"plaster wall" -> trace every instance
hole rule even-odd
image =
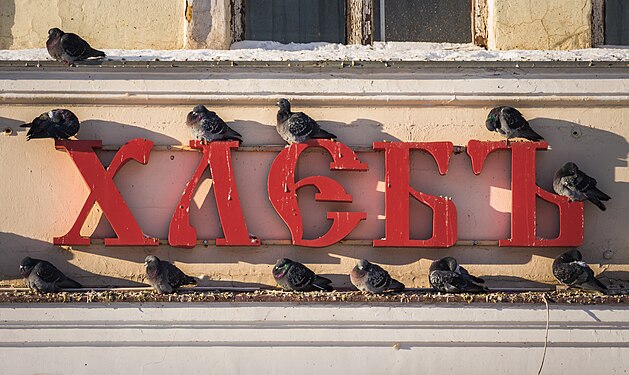
[[[591,47],[592,33],[591,21],[592,17],[592,0],[488,0],[489,13],[488,20],[488,48],[502,50],[517,49],[550,50],[561,49],[566,50],[587,48]]]
[[[143,0],[121,1],[77,0],[2,0],[0,4],[0,49],[15,49],[44,48],[49,28],[57,27],[67,32],[74,32],[85,38],[95,49],[179,49],[183,47],[183,30],[185,2],[177,0]]]
[[[0,136],[0,258],[0,284],[22,286],[18,271],[19,260],[26,255],[47,258],[85,285],[127,285],[144,280],[143,258],[152,253],[177,263],[188,274],[209,276],[206,285],[236,286],[257,284],[274,285],[270,271],[276,259],[285,256],[305,263],[317,272],[330,276],[338,287],[350,287],[347,274],[359,257],[380,263],[409,287],[427,287],[427,270],[431,260],[453,254],[474,273],[488,277],[490,286],[554,284],[550,268],[553,259],[565,248],[501,248],[489,246],[456,246],[448,249],[382,248],[338,244],[322,250],[270,244],[255,248],[204,247],[182,249],[161,245],[156,248],[116,248],[95,244],[88,247],[53,247],[51,238],[67,233],[88,194],[87,188],[68,155],[54,149],[53,140],[25,141],[25,133],[18,125],[56,106],[72,109],[83,122],[78,139],[102,139],[105,145],[118,145],[137,137],[152,139],[157,145],[187,144],[189,135],[183,119],[196,103],[205,103],[245,137],[243,146],[283,144],[274,128],[276,109],[274,103],[280,96],[293,99],[294,110],[304,111],[350,146],[369,146],[375,141],[451,141],[456,145],[465,145],[469,139],[500,140],[499,134],[487,133],[484,123],[488,109],[497,104],[515,104],[550,144],[553,150],[537,152],[537,184],[550,191],[553,171],[570,159],[599,181],[599,187],[613,197],[604,213],[591,204],[585,204],[585,242],[580,248],[595,270],[616,277],[629,271],[629,240],[626,215],[629,204],[627,155],[629,151],[629,97],[627,76],[609,69],[587,71],[528,69],[460,69],[384,72],[320,70],[305,72],[237,69],[157,72],[33,70],[0,72],[0,126],[13,130],[12,136]],[[498,240],[510,236],[510,153],[491,154],[480,176],[473,176],[468,156],[453,154],[448,175],[439,176],[434,161],[418,151],[413,154],[410,173],[412,186],[429,194],[451,196],[457,207],[459,240]],[[153,151],[146,167],[130,161],[114,178],[143,232],[165,240],[173,211],[201,156],[195,151]],[[306,238],[314,238],[326,232],[330,224],[324,217],[327,211],[367,211],[367,217],[348,238],[371,240],[384,237],[383,153],[363,151],[357,155],[370,166],[369,172],[331,172],[325,154],[316,151],[307,153],[298,165],[298,178],[319,173],[337,179],[354,197],[354,203],[314,202],[314,188],[300,189],[300,206],[305,217]],[[270,204],[266,189],[267,174],[276,152],[233,152],[234,170],[248,231],[263,240],[290,239],[289,232]],[[222,235],[209,180],[202,183],[191,204],[191,217],[199,239],[213,239]],[[425,206],[411,202],[411,233],[415,239],[430,237],[431,212]],[[548,238],[556,237],[558,225],[555,208],[539,202],[538,235]],[[83,233],[98,239],[115,235],[97,206],[84,227]],[[102,161],[107,164],[115,152],[100,151]]]

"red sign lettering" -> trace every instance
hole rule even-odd
[[[194,174],[188,183],[180,201],[175,210],[169,228],[169,242],[170,246],[191,248],[196,246],[196,229],[191,226],[189,218],[189,208],[193,194],[204,171],[209,166],[213,182],[213,186],[219,217],[225,238],[216,238],[216,246],[260,246],[260,241],[256,238],[251,238],[248,233],[241,207],[232,166],[230,148],[238,148],[238,141],[220,142],[213,142],[206,144],[201,141],[190,141],[190,147],[203,150],[203,156]]]
[[[90,239],[81,236],[80,231],[93,205],[98,202],[118,238],[105,238],[105,245],[112,246],[137,246],[158,245],[159,241],[155,238],[150,238],[144,235],[113,181],[113,177],[124,164],[130,160],[134,160],[144,165],[148,163],[149,155],[153,145],[152,141],[144,139],[135,139],[122,146],[115,156],[109,167],[105,170],[93,149],[102,147],[102,142],[82,140],[77,141],[55,140],[55,148],[66,150],[76,165],[88,187],[90,192],[74,224],[68,233],[63,236],[53,238],[53,245],[90,245]]]
[[[327,212],[327,218],[334,221],[329,231],[320,238],[309,240],[303,238],[303,225],[301,213],[297,201],[297,190],[302,187],[310,185],[315,187],[320,191],[315,196],[316,201],[345,202],[352,203],[352,198],[339,183],[328,177],[322,176],[309,176],[295,183],[295,171],[298,159],[302,152],[310,147],[320,147],[325,149],[331,156],[333,160],[330,164],[330,170],[368,171],[368,165],[360,162],[356,154],[348,147],[342,143],[328,140],[313,140],[305,144],[293,144],[286,148],[277,156],[272,165],[268,177],[268,194],[273,207],[289,228],[293,244],[308,247],[323,247],[331,245],[343,239],[357,226],[360,221],[366,219],[366,212]]]

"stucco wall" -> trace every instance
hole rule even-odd
[[[463,146],[471,139],[498,140],[499,135],[487,133],[483,123],[490,107],[500,103],[514,103],[549,142],[553,150],[538,152],[538,184],[550,191],[552,175],[561,164],[571,159],[599,180],[599,187],[613,197],[605,213],[588,203],[585,207],[585,258],[598,271],[629,271],[629,239],[626,234],[629,171],[627,167],[629,106],[627,76],[613,70],[525,69],[412,70],[339,72],[332,69],[301,72],[238,69],[194,70],[179,69],[167,72],[110,71],[4,71],[0,76],[3,104],[0,108],[0,124],[14,130],[13,136],[0,136],[2,175],[0,185],[0,278],[3,285],[21,285],[17,265],[25,254],[49,259],[86,285],[124,285],[144,279],[143,260],[149,252],[178,263],[187,273],[209,275],[209,285],[274,284],[269,271],[277,258],[287,256],[306,263],[316,271],[330,275],[337,286],[349,286],[347,273],[361,256],[382,264],[410,287],[427,286],[427,272],[431,259],[452,254],[475,273],[499,280],[489,285],[508,286],[526,280],[553,284],[550,266],[552,259],[564,249],[542,248],[455,247],[448,249],[403,249],[337,245],[322,249],[272,245],[255,248],[197,247],[189,251],[162,245],[157,248],[116,248],[94,245],[87,247],[58,248],[51,246],[52,237],[63,235],[71,226],[89,191],[68,155],[55,149],[51,140],[25,142],[25,133],[18,125],[55,106],[71,108],[82,121],[79,139],[102,139],[105,145],[121,144],[133,138],[146,137],[159,145],[186,144],[190,138],[183,119],[195,103],[206,103],[246,138],[244,145],[282,144],[274,128],[277,97],[294,97],[294,109],[306,111],[347,145],[368,146],[375,141],[450,141]],[[433,161],[420,152],[412,158],[411,181],[414,187],[429,194],[451,196],[458,209],[459,240],[495,240],[509,237],[510,161],[508,152],[490,156],[481,176],[473,176],[467,155],[453,155],[448,175],[439,177]],[[114,179],[145,234],[166,239],[171,214],[201,156],[195,152],[154,151],[146,167],[130,161]],[[324,174],[339,180],[354,197],[354,204],[314,203],[314,189],[300,190],[300,206],[306,213],[307,238],[323,234],[327,229],[326,210],[366,210],[367,217],[349,237],[353,239],[378,239],[384,236],[383,153],[374,152],[359,153],[359,157],[370,164],[370,172],[330,172],[324,154],[312,151],[299,164],[299,175]],[[266,179],[275,152],[234,152],[234,169],[248,230],[262,239],[290,239],[289,233],[267,198]],[[201,239],[214,239],[221,234],[209,181],[203,182],[191,205],[191,217]],[[412,202],[411,218],[413,238],[427,238],[430,230],[430,211]],[[558,234],[553,209],[540,202],[539,235],[547,238]],[[97,238],[114,235],[107,222],[96,209],[83,230]],[[101,152],[105,164],[114,152]]]
[[[591,44],[591,28],[592,6],[591,0],[488,0],[489,9],[488,24],[488,44],[490,49],[572,49],[589,48]]]
[[[67,32],[74,32],[85,38],[95,49],[178,49],[183,47],[183,30],[185,3],[179,0],[143,0],[121,1],[77,0],[2,0],[0,4],[0,49],[44,48],[49,28],[58,27]]]

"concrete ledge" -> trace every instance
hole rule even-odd
[[[210,369],[215,373],[273,373],[289,366],[296,366],[303,373],[408,373],[412,369],[421,369],[423,373],[532,373],[539,367],[543,351],[547,312],[544,306],[517,305],[505,307],[487,306],[414,306],[254,304],[111,304],[69,305],[57,304],[25,305],[16,304],[0,306],[0,359],[0,369],[18,369],[26,373],[44,372],[74,373],[100,371],[105,368],[111,373],[168,370],[201,373]],[[561,306],[551,305],[547,354],[544,366],[544,373],[609,373],[626,368],[629,351],[628,306]],[[38,361],[24,361],[25,356],[37,356]]]

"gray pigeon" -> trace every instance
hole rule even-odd
[[[66,109],[54,109],[50,111],[43,113],[38,117],[34,119],[31,123],[24,124],[19,127],[30,128],[27,134],[27,141],[34,138],[43,138],[66,139],[78,133],[80,126],[79,120],[74,113]]]
[[[46,45],[48,51],[51,57],[58,61],[63,62],[67,64],[71,64],[76,61],[81,61],[93,57],[104,57],[106,56],[104,52],[94,49],[83,39],[77,35],[72,33],[65,33],[61,30],[57,28],[53,28],[48,31],[48,38]]]
[[[162,294],[167,293],[172,293],[182,285],[196,284],[196,279],[187,275],[174,265],[167,261],[161,261],[157,256],[150,255],[145,258],[145,265],[149,283],[157,292]]]
[[[576,164],[569,162],[565,164],[555,173],[553,181],[553,190],[559,195],[567,197],[572,201],[580,201],[589,200],[597,206],[600,210],[605,211],[607,207],[600,201],[607,201],[611,199],[608,195],[604,193],[596,187],[597,181],[580,170]]]
[[[311,270],[302,264],[283,257],[277,261],[272,271],[274,277],[277,283],[285,290],[306,292],[309,291],[332,291],[331,280],[317,275]]]
[[[495,131],[509,139],[514,138],[524,138],[531,141],[541,141],[545,139],[535,132],[530,126],[528,122],[519,111],[514,108],[507,106],[500,106],[492,109],[488,115],[486,122],[487,129],[491,131]]]
[[[311,139],[332,139],[337,138],[337,136],[322,129],[317,122],[302,112],[291,112],[291,103],[286,99],[280,99],[277,104],[280,108],[277,114],[277,124],[276,129],[279,134],[288,144],[299,143],[303,143]]]
[[[566,285],[586,290],[597,291],[603,293],[607,293],[609,289],[595,277],[593,271],[586,263],[582,261],[582,255],[578,250],[574,249],[560,255],[554,260],[552,268],[553,274],[558,281]]]
[[[379,294],[389,290],[394,291],[404,291],[405,285],[392,278],[389,273],[379,266],[371,263],[364,259],[360,259],[354,268],[350,271],[350,279],[353,285],[361,291]]]
[[[195,139],[202,140],[206,142],[219,141],[235,140],[242,144],[242,135],[232,129],[214,112],[208,110],[204,105],[196,105],[193,109],[187,116],[186,123],[189,128],[192,135]]]
[[[477,285],[484,283],[483,279],[470,275],[466,269],[459,265],[453,257],[446,257],[433,262],[429,270],[429,281],[432,287],[441,292],[452,293],[471,293],[484,292],[488,290],[485,286]]]
[[[54,293],[59,292],[63,289],[71,289],[82,288],[82,285],[66,276],[52,264],[44,260],[26,257],[21,261],[20,268],[20,272],[26,281],[27,285],[30,289],[40,293]]]

